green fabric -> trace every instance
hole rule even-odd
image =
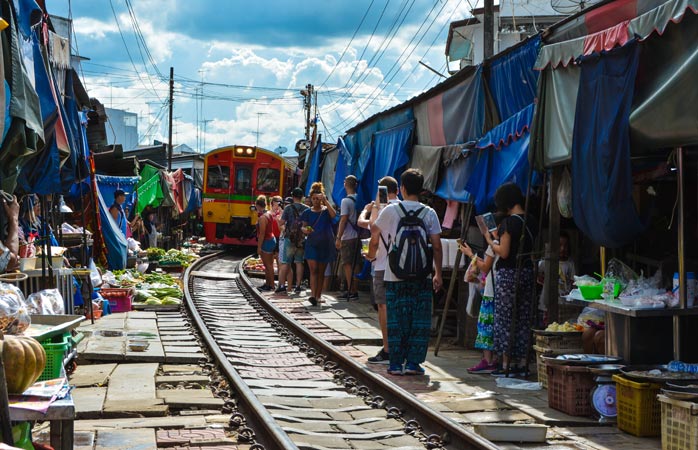
[[[154,167],[146,164],[141,171],[140,175],[141,177],[136,189],[137,193],[137,211],[140,215],[144,209],[148,206],[156,207],[160,206],[164,197],[161,185],[160,176],[160,171]]]

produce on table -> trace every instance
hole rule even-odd
[[[161,248],[155,247],[151,247],[146,250],[146,253],[149,260],[154,261],[158,260],[166,254],[165,250]]]
[[[39,342],[33,338],[24,336],[12,336],[6,335],[0,343],[3,362],[5,369],[5,373],[8,392],[11,394],[20,394],[32,385],[41,375],[46,365],[46,354],[44,349]]]
[[[188,267],[189,264],[196,259],[197,259],[197,255],[191,255],[175,249],[171,249],[166,252],[165,255],[160,258],[158,262],[159,264],[170,265],[180,265],[183,267]]]
[[[166,305],[177,305],[181,304],[181,300],[178,298],[168,296],[166,297],[165,297],[161,300],[161,304]]]
[[[578,324],[573,324],[569,322],[564,322],[563,324],[559,324],[556,322],[552,322],[554,323],[549,324],[545,331],[560,332],[576,332],[585,330],[583,326]]]
[[[258,271],[263,272],[264,270],[264,265],[261,259],[262,258],[248,258],[245,263],[244,266],[244,270],[251,271]]]
[[[160,305],[163,303],[158,298],[154,297],[149,297],[144,303],[147,305]]]

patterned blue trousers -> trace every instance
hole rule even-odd
[[[420,364],[425,361],[430,337],[431,327],[432,290],[430,279],[415,281],[385,282],[386,292],[388,338],[390,361],[390,365],[401,365],[405,362]]]

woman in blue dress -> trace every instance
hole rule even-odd
[[[311,185],[310,195],[312,206],[303,212],[300,218],[303,223],[303,232],[307,237],[305,244],[305,257],[308,262],[310,273],[310,283],[311,295],[308,300],[314,307],[318,302],[322,302],[322,291],[326,266],[335,259],[335,253],[334,234],[332,226],[332,222],[336,215],[336,212],[328,201],[324,191],[324,187],[321,182],[316,182]]]

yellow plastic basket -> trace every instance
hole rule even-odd
[[[617,421],[619,429],[635,436],[644,437],[659,436],[661,431],[661,406],[657,399],[661,386],[654,383],[645,383],[635,382],[618,375],[612,375],[616,385]]]
[[[661,422],[662,450],[698,450],[698,404],[691,402],[669,398],[663,395],[659,395],[658,400],[661,405]]]

